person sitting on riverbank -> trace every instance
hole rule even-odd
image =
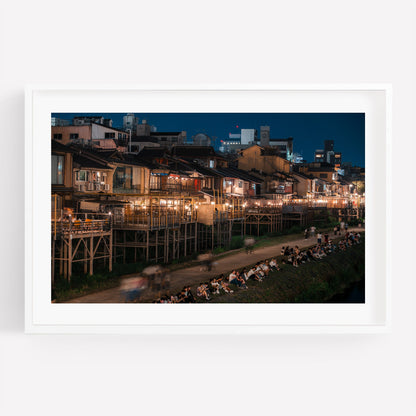
[[[210,290],[212,294],[220,294],[220,284],[216,278],[214,276],[209,282],[210,286]]]
[[[234,293],[234,291],[229,287],[228,283],[225,279],[221,282],[221,286],[225,293]]]
[[[257,274],[255,265],[248,271],[247,275],[248,279],[250,279],[261,282],[261,277]]]
[[[269,263],[270,267],[271,270],[274,271],[280,271],[280,269],[278,265],[277,260],[274,258],[272,258]]]
[[[313,253],[313,249],[311,248],[309,248],[306,253],[307,256],[309,261],[314,260],[312,261],[316,261],[316,259]]]
[[[298,254],[296,259],[298,263],[298,264],[302,264],[307,263],[305,262],[309,260],[308,259],[306,255],[306,252],[302,251],[303,252],[299,252],[299,254]]]
[[[236,270],[233,270],[230,274],[228,278],[229,283],[236,285],[237,285],[238,280],[237,278],[237,274]]]
[[[240,274],[240,273],[237,272],[236,277],[237,275],[236,279],[237,277],[238,286],[243,289],[248,289],[247,284],[246,286],[246,281],[244,279]]]
[[[247,288],[245,281],[236,270],[233,270],[231,274],[229,276],[229,283],[232,284],[233,284],[241,288]]]
[[[185,289],[184,293],[185,297],[187,303],[195,303],[195,299],[191,290],[191,286],[187,286],[183,288]]]
[[[318,246],[314,246],[316,247],[313,247],[312,252],[314,258],[318,260],[322,259],[321,258],[319,254],[319,250]]]
[[[295,254],[293,254],[292,257],[292,265],[295,267],[299,267],[298,256]]]
[[[209,294],[208,287],[205,283],[200,283],[200,284],[197,288],[197,296],[205,298],[205,300],[210,300],[210,298]]]
[[[260,263],[257,263],[255,267],[256,274],[260,277],[260,280],[263,280],[265,278],[265,274],[260,265]]]
[[[266,260],[265,262],[261,262],[260,265],[261,270],[262,270],[265,275],[265,277],[267,277],[270,271],[269,262]]]
[[[243,268],[240,273],[240,276],[244,279],[245,283],[248,279],[247,272],[246,268]]]
[[[281,250],[281,256],[284,256],[286,251],[286,248],[283,246]]]
[[[338,245],[340,250],[342,251],[346,251],[346,244],[345,240],[341,240]]]

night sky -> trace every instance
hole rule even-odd
[[[359,113],[145,113],[136,113],[140,124],[142,119],[147,120],[148,124],[156,126],[158,132],[186,130],[188,141],[197,133],[203,133],[216,138],[216,150],[220,144],[220,140],[228,138],[228,133],[240,133],[240,129],[246,129],[256,128],[260,134],[260,125],[270,125],[270,138],[281,138],[294,137],[294,151],[302,154],[304,158],[309,162],[313,161],[315,149],[324,149],[324,140],[334,140],[334,150],[342,153],[342,162],[350,162],[354,165],[365,167],[365,113]],[[75,116],[101,116],[113,119],[113,127],[122,127],[124,113],[53,113],[52,116],[70,120]]]

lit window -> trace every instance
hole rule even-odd
[[[87,171],[83,170],[76,172],[76,180],[79,181],[87,181]]]
[[[51,180],[52,184],[56,184],[61,185],[64,183],[64,156],[52,155],[52,175]]]

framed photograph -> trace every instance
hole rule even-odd
[[[26,210],[25,227],[26,305],[25,324],[27,333],[140,333],[205,334],[236,333],[253,334],[296,333],[377,333],[390,331],[391,239],[390,212],[391,190],[391,87],[387,85],[254,85],[250,86],[91,88],[29,87],[26,92]]]

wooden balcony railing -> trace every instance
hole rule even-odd
[[[51,224],[51,230],[54,235],[67,235],[84,234],[106,232],[110,231],[112,227],[112,219],[110,214],[81,214],[77,215],[75,214],[69,217],[56,219],[52,219]]]

